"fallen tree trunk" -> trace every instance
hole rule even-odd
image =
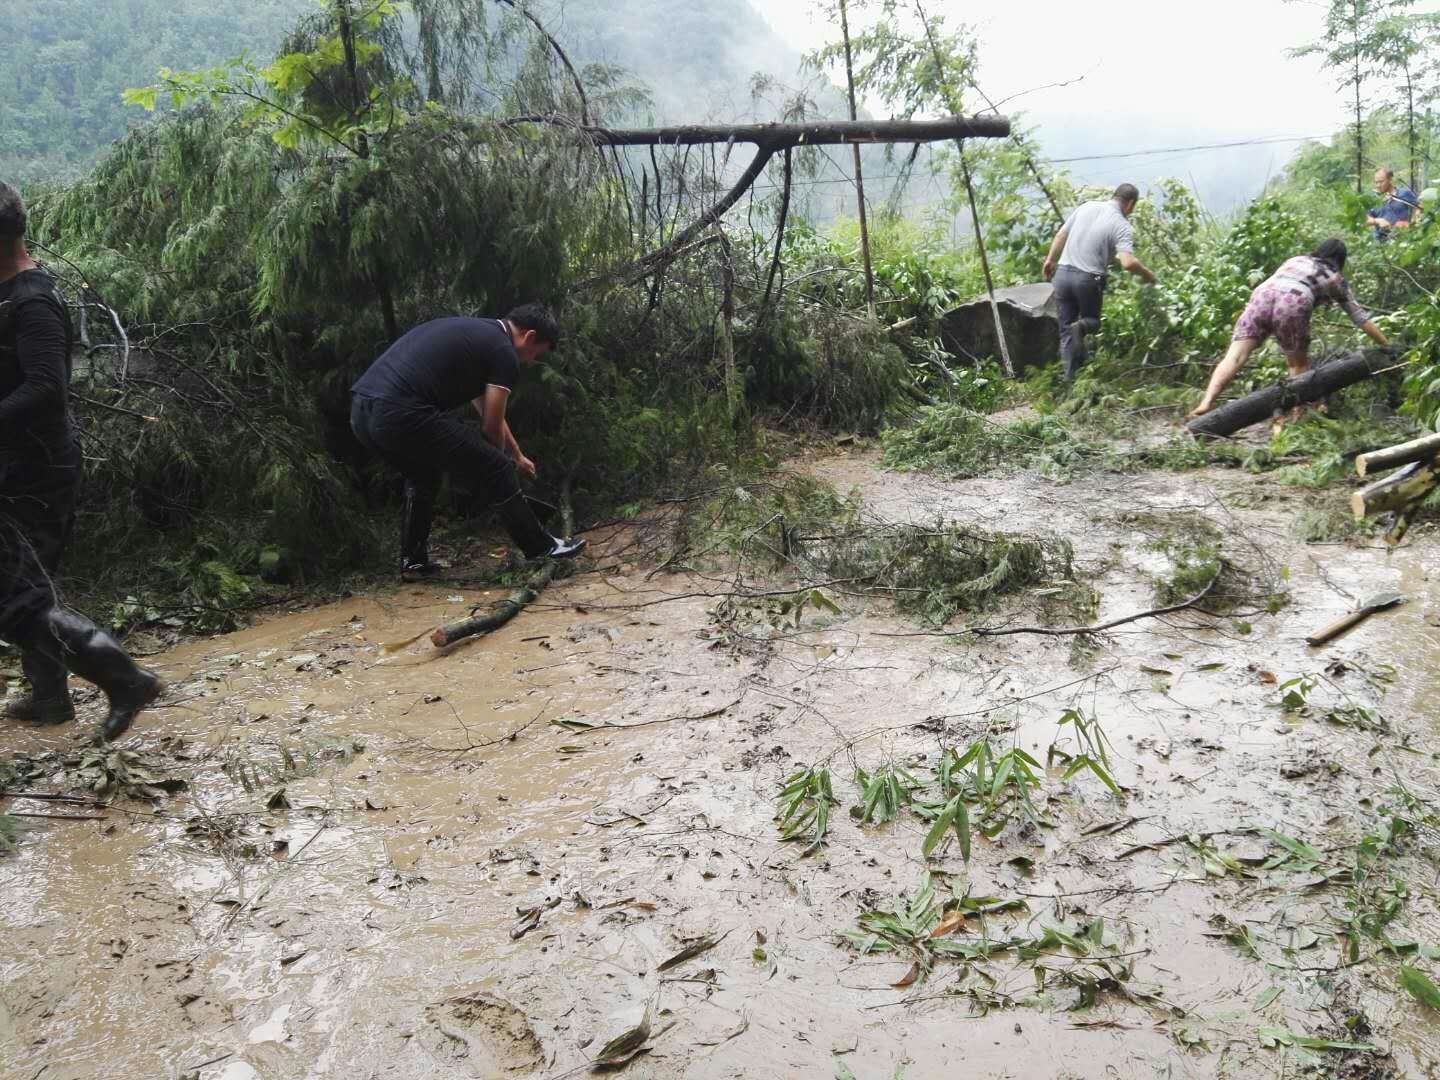
[[[729,144],[736,142],[751,143],[768,149],[772,153],[787,147],[806,145],[841,145],[853,143],[921,143],[959,138],[1006,138],[1011,132],[1010,120],[1002,116],[956,117],[924,121],[895,120],[819,121],[804,123],[763,123],[743,125],[684,125],[643,129],[615,129],[576,123],[562,116],[532,115],[506,119],[501,126],[537,123],[569,128],[596,144],[608,146]]]
[[[1319,365],[1302,375],[1282,381],[1225,404],[1188,422],[1187,427],[1192,434],[1224,437],[1268,419],[1297,405],[1320,400],[1332,393],[1379,373],[1382,369],[1393,366],[1393,360],[1385,353],[1374,350],[1364,350],[1351,353]]]
[[[1359,455],[1356,459],[1356,471],[1359,476],[1364,477],[1415,462],[1433,460],[1440,455],[1440,434],[1426,436],[1398,445]]]
[[[1429,461],[1412,463],[1354,493],[1351,499],[1351,507],[1356,520],[1394,510],[1405,511],[1420,501],[1440,483],[1440,462],[1433,458]]]
[[[591,124],[577,124],[570,118],[556,114],[536,114],[510,118],[500,122],[500,129],[536,123],[568,129],[589,140],[595,147],[724,145],[728,148],[736,143],[754,144],[756,153],[729,191],[697,219],[678,231],[660,248],[639,258],[617,275],[601,275],[575,284],[574,289],[587,289],[608,280],[632,281],[666,267],[681,250],[723,216],[742,198],[777,153],[803,146],[836,145],[865,143],[916,144],[963,138],[1004,138],[1011,134],[1010,120],[1002,116],[959,116],[936,120],[870,120],[728,125],[685,125],[640,129],[613,129]]]

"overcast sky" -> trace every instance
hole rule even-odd
[[[1003,107],[1005,112],[1024,111],[1026,123],[1037,126],[1047,155],[1058,158],[1250,139],[1328,135],[1347,120],[1333,74],[1321,70],[1317,59],[1290,59],[1287,50],[1318,38],[1325,7],[1316,0],[1208,0],[1204,3],[1112,4],[1053,0],[980,4],[955,0],[928,0],[930,16],[943,15],[950,26],[967,22],[980,37],[980,86],[996,101],[1034,89]],[[1071,163],[1072,174],[1089,183],[1142,182],[1159,175],[1192,177],[1212,207],[1220,209],[1257,192],[1269,173],[1283,168],[1297,142],[1245,148]],[[751,0],[771,24],[800,50],[812,48],[839,34],[814,12],[809,0]],[[1079,78],[1073,86],[1035,89]],[[1440,10],[1440,3],[1423,3],[1417,9]]]

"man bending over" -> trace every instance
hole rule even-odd
[[[522,452],[506,420],[506,405],[522,364],[532,364],[559,341],[560,331],[554,316],[544,306],[531,303],[517,308],[504,318],[444,317],[416,326],[390,346],[352,387],[351,426],[360,442],[402,473],[405,483],[400,542],[402,575],[425,575],[440,569],[429,559],[428,544],[435,497],[443,471],[460,472],[476,483],[526,557],[572,558],[586,545],[584,540],[557,539],[540,524],[529,501],[521,494],[517,471],[534,477],[537,466]],[[469,401],[483,419],[480,430],[448,413]]]

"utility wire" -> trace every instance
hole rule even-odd
[[[1318,140],[1331,137],[1328,135],[1309,135],[1301,136],[1271,137],[1230,142],[1154,149],[1080,156],[1063,158],[1051,158],[1045,159],[1053,164],[1112,159],[1163,154],[1224,149],[1249,146]]]
[[[1208,151],[1258,145],[1266,145],[1326,139],[1330,135],[1275,137],[1181,147],[1158,148],[1143,150],[1061,158],[1042,158],[1048,164],[1062,164],[1087,161],[1119,159],[1133,157]],[[853,180],[847,177],[792,180],[792,186],[813,186],[833,184],[852,184]],[[871,178],[877,180],[903,179],[913,173],[877,174]],[[782,186],[771,183],[757,183],[751,186],[756,189],[773,189]]]

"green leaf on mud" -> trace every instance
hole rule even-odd
[[[1255,1003],[1254,1008],[1257,1011],[1262,1011],[1277,999],[1282,992],[1282,988],[1275,986],[1271,986],[1260,994]]]
[[[650,1009],[648,1005],[641,1020],[635,1027],[627,1030],[606,1043],[591,1063],[595,1066],[612,1066],[624,1064],[639,1053],[650,1036],[651,1030]]]
[[[1282,1046],[1313,1050],[1336,1051],[1340,1050],[1371,1051],[1377,1049],[1373,1044],[1331,1040],[1298,1034],[1283,1028],[1271,1026],[1265,1026],[1258,1029],[1258,1037],[1262,1046],[1271,1049]]]
[[[1311,863],[1322,863],[1324,859],[1323,853],[1304,841],[1290,837],[1270,829],[1260,828],[1258,832],[1282,847],[1296,857]]]
[[[700,955],[712,948],[726,937],[731,932],[727,930],[725,934],[718,936],[711,935],[703,938],[670,957],[656,967],[655,972],[664,972]]]
[[[953,827],[958,840],[963,859],[968,863],[970,856],[970,826],[968,810],[961,796],[956,795],[937,816],[922,845],[922,854],[928,858],[944,836],[947,830]]]
[[[1400,968],[1400,983],[1415,999],[1432,1009],[1440,1012],[1440,989],[1426,973],[1415,967],[1402,964]]]
[[[582,731],[605,726],[600,722],[594,721],[575,715],[571,715],[551,719],[550,724],[572,731]]]

